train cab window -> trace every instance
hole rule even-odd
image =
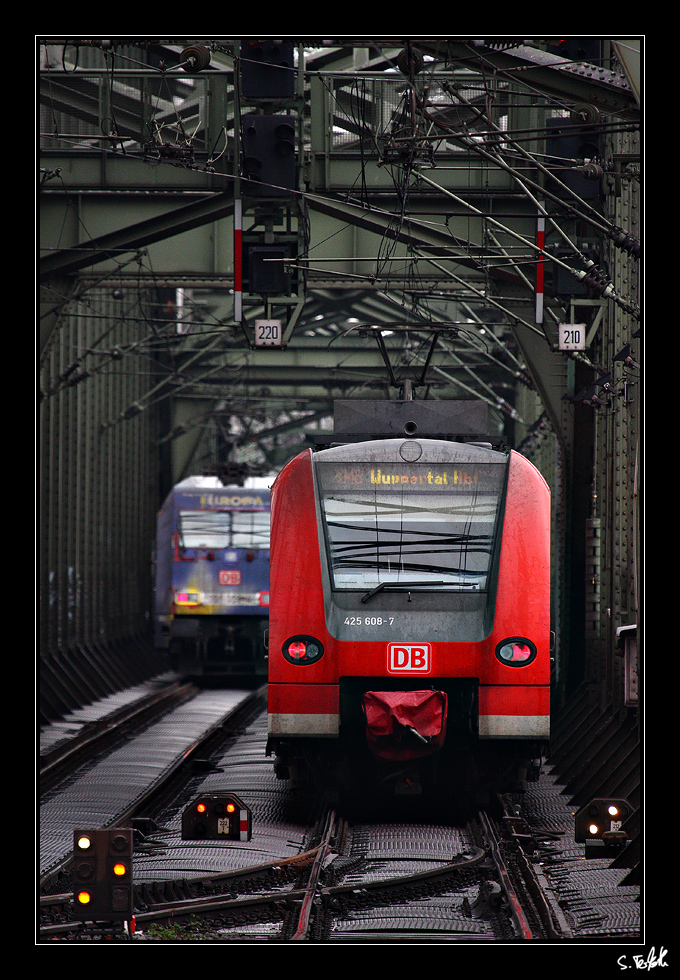
[[[230,547],[230,536],[231,516],[229,512],[211,511],[181,511],[179,515],[179,541],[180,547],[191,549],[209,548],[220,549]]]
[[[269,512],[254,512],[233,512],[232,541],[232,547],[251,549],[268,549],[270,544],[270,517]]]
[[[347,464],[317,461],[317,478],[333,587],[342,590],[412,587],[459,592],[483,592],[488,590],[507,470],[504,463],[470,465],[414,463],[405,465]]]
[[[239,548],[254,550],[269,548],[269,512],[255,511],[181,511],[179,515],[179,547],[190,549],[216,549]]]

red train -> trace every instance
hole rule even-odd
[[[344,788],[385,786],[399,793],[421,792],[430,784],[451,783],[479,791],[514,789],[541,755],[550,734],[550,490],[537,469],[520,454],[441,439],[418,439],[401,436],[300,453],[285,466],[272,487],[269,652],[268,749],[280,778],[294,777],[302,766]]]

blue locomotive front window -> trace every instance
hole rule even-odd
[[[192,549],[210,548],[221,549],[230,547],[231,541],[231,516],[230,512],[210,511],[181,511],[179,515],[179,543],[181,547]]]
[[[269,513],[260,511],[199,511],[181,511],[179,515],[179,543],[181,547],[191,549],[214,549],[241,548],[250,550],[269,549]]]
[[[268,512],[235,512],[231,515],[233,520],[232,531],[232,547],[248,549],[268,549],[270,544],[270,516]]]
[[[317,461],[317,474],[333,587],[342,590],[370,589],[376,591],[401,587],[483,593],[488,589],[507,469],[503,463],[469,465],[413,463],[402,466],[368,464],[350,465]]]

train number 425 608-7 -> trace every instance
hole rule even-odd
[[[387,625],[392,626],[394,622],[394,617],[385,617],[375,616],[361,617],[349,616],[344,619],[344,624],[350,626],[374,626]]]

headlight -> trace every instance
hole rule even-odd
[[[502,641],[496,646],[495,655],[500,662],[508,666],[517,667],[522,667],[527,665],[533,661],[538,653],[535,644],[526,638],[522,637],[511,637]]]
[[[177,592],[175,595],[175,603],[179,606],[197,606],[201,604],[201,598],[198,592]]]
[[[320,641],[310,636],[304,635],[298,635],[288,639],[283,645],[282,650],[284,658],[290,663],[297,665],[307,665],[315,663],[323,656],[323,646]]]

